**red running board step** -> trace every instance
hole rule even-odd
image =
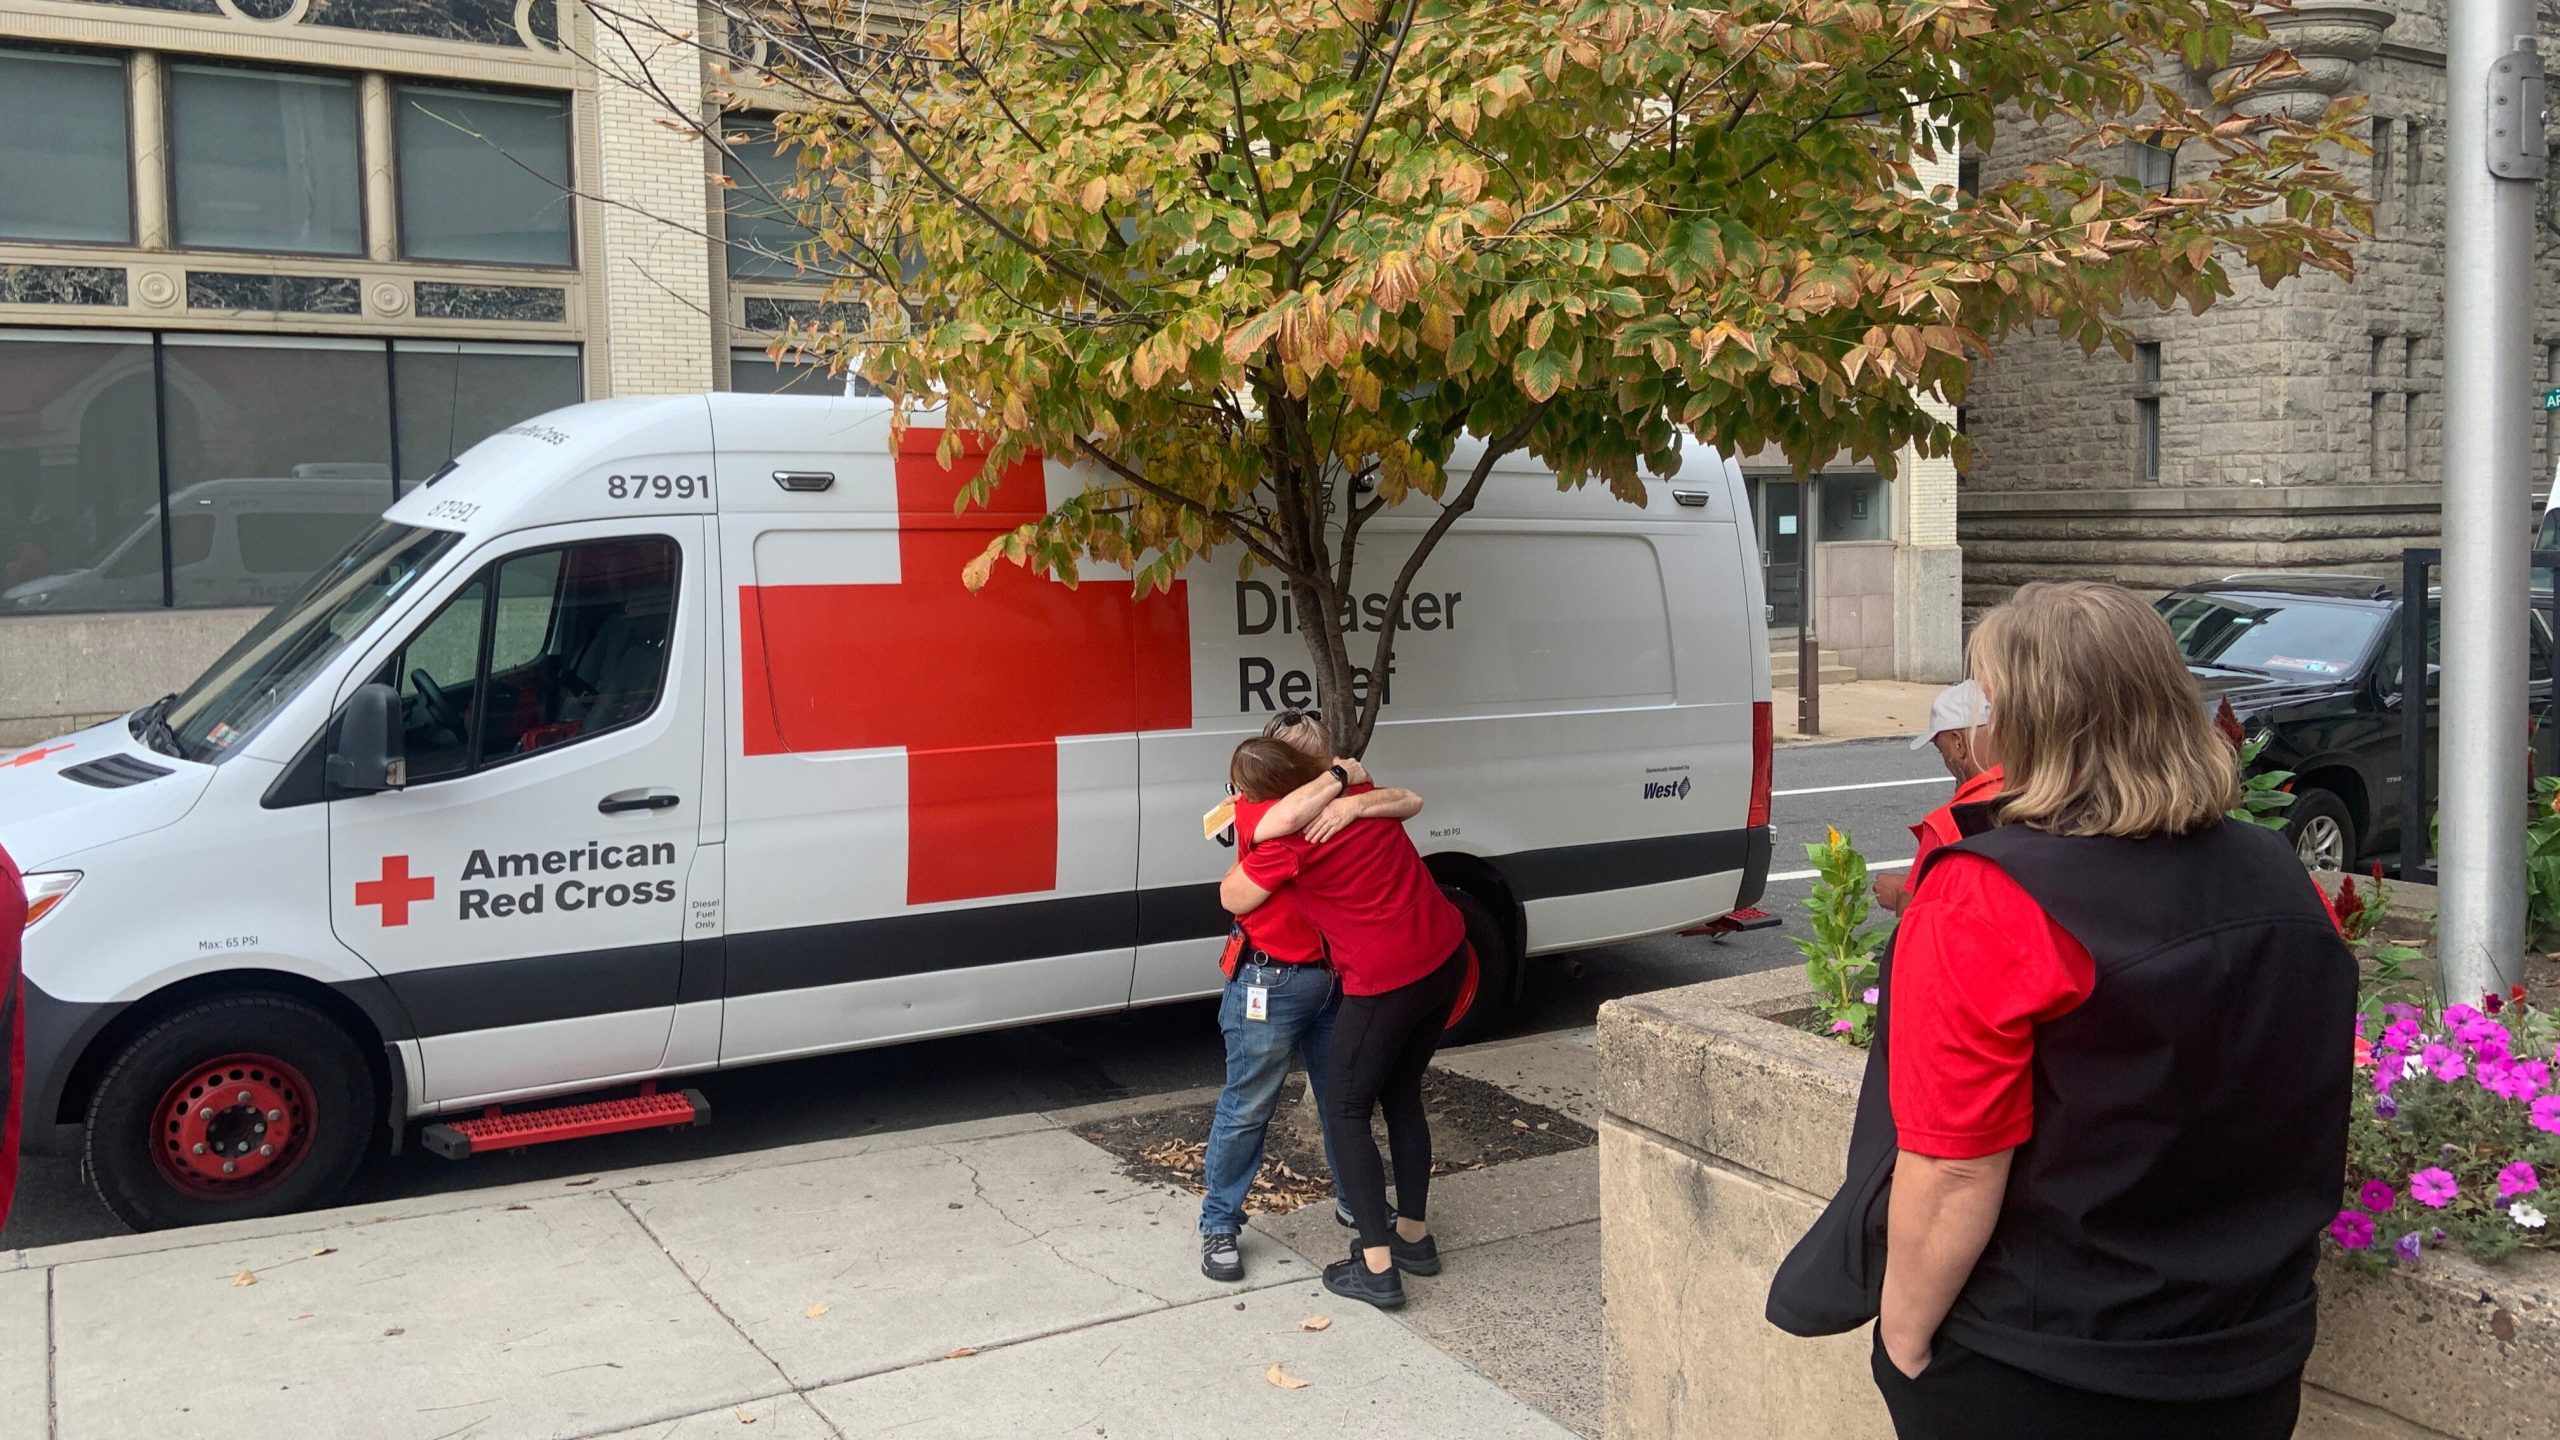
[[[699,1091],[689,1089],[670,1093],[647,1093],[623,1098],[505,1114],[494,1107],[480,1117],[428,1126],[419,1138],[426,1149],[447,1159],[462,1159],[478,1154],[629,1131],[708,1124],[709,1104]]]
[[[1719,938],[1731,934],[1777,927],[1783,924],[1781,918],[1758,909],[1746,907],[1732,911],[1726,915],[1678,932],[1684,936],[1702,936]]]

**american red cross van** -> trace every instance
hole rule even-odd
[[[973,595],[960,572],[986,542],[1084,483],[1073,469],[1029,459],[998,475],[989,507],[954,516],[951,498],[981,461],[942,468],[927,424],[895,441],[884,401],[715,395],[582,404],[496,434],[409,494],[175,699],[0,759],[0,839],[28,871],[26,1118],[37,1142],[81,1143],[105,1203],[142,1228],[269,1213],[327,1201],[374,1143],[402,1144],[413,1120],[584,1092],[634,1092],[673,1075],[1202,996],[1216,990],[1224,852],[1200,834],[1235,741],[1314,698],[1297,615],[1280,588],[1221,559],[1145,601],[1093,571],[1074,589],[1005,568]],[[1512,462],[1430,557],[1394,615],[1383,592],[1429,515],[1416,499],[1373,524],[1355,608],[1361,639],[1399,627],[1371,764],[1428,799],[1412,834],[1469,913],[1482,961],[1459,1035],[1478,1033],[1516,992],[1531,957],[1694,925],[1756,900],[1768,862],[1769,675],[1759,576],[1734,464],[1701,447],[1638,508]]]

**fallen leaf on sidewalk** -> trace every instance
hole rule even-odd
[[[322,1247],[310,1252],[309,1258],[319,1258],[336,1253],[335,1247]]]
[[[595,1184],[598,1177],[590,1177],[564,1182],[568,1188],[576,1188]]]
[[[757,1422],[757,1417],[748,1411],[743,1406],[733,1407],[733,1412],[741,1424],[751,1425]]]
[[[247,1287],[258,1283],[257,1277],[253,1271],[244,1269],[234,1277],[232,1283],[234,1287]]]
[[[524,1204],[511,1204],[502,1208],[506,1211],[526,1211],[532,1208],[528,1205]]]
[[[804,1312],[804,1317],[814,1319],[822,1317],[828,1313],[830,1309],[829,1305],[824,1302],[818,1302],[807,1308]]]
[[[1310,1382],[1288,1374],[1279,1363],[1273,1363],[1266,1372],[1266,1381],[1276,1387],[1291,1390],[1307,1388]]]
[[[1328,1329],[1332,1323],[1328,1316],[1320,1315],[1315,1315],[1302,1320],[1299,1328],[1304,1331],[1313,1332],[1318,1332]]]
[[[1530,1128],[1529,1124],[1525,1120],[1515,1117],[1510,1122],[1513,1127],[1518,1129],[1525,1130]]]
[[[307,1320],[313,1318],[316,1312],[305,1312],[288,1318],[292,1321],[297,1321]]]
[[[978,1347],[970,1346],[965,1346],[947,1352],[943,1358],[947,1360],[952,1359],[965,1358],[979,1353]]]

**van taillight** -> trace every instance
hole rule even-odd
[[[1763,701],[1754,704],[1752,712],[1752,767],[1746,824],[1750,827],[1765,827],[1770,823],[1773,776],[1774,716],[1771,702]]]

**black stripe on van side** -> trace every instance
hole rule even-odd
[[[406,1039],[593,1016],[713,998],[724,969],[726,995],[747,996],[1222,936],[1229,923],[1213,885],[1204,882],[1118,895],[1062,897],[730,935],[717,944],[675,942],[408,971],[389,980],[414,1027]],[[1491,860],[1522,902],[1615,890],[1746,869],[1744,904],[1768,864],[1767,831],[1735,830],[1524,852]]]

